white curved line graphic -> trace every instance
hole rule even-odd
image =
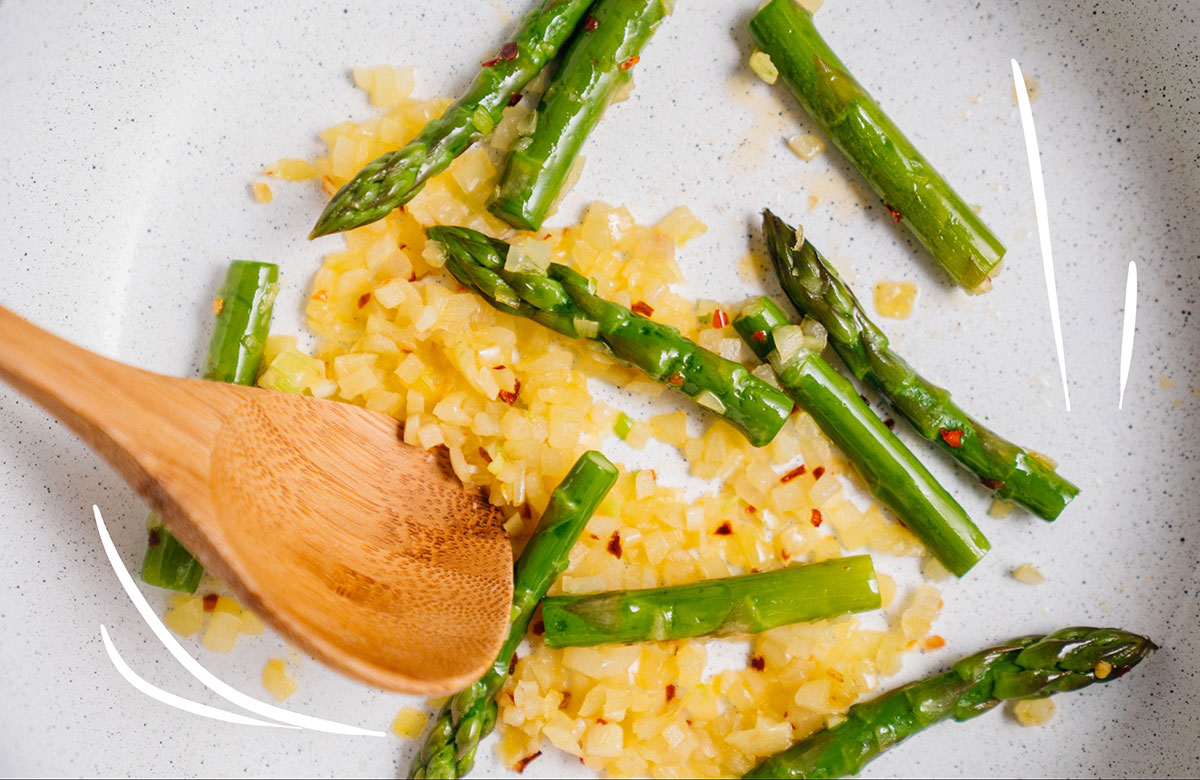
[[[1013,58],[1011,62],[1015,88],[1023,129],[1032,184],[1036,216],[1053,333],[1059,366],[1066,411],[1070,412],[1070,402],[1065,361],[1063,340],[1051,247],[1044,181],[1035,129],[1026,85],[1019,64]]]
[[[109,658],[120,675],[137,690],[151,698],[182,711],[220,721],[241,725],[300,730],[299,727],[266,721],[227,711],[189,700],[164,690],[150,683],[133,671],[119,654],[112,641],[105,626],[101,623],[100,630],[102,639]]]
[[[1120,361],[1120,372],[1119,409],[1123,409],[1123,400],[1126,388],[1131,363],[1134,341],[1137,304],[1137,271],[1136,262],[1131,260],[1128,266],[1126,286]]]
[[[189,673],[216,694],[239,707],[260,716],[298,727],[329,733],[354,736],[385,737],[385,732],[365,729],[292,712],[260,701],[235,689],[222,681],[206,669],[187,653],[154,612],[141,592],[136,586],[128,570],[123,563],[108,532],[98,506],[94,505],[93,510],[102,544],[112,566],[122,586],[142,617],[162,644]]]

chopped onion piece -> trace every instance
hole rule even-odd
[[[801,326],[786,325],[775,328],[772,332],[774,342],[775,352],[778,353],[780,366],[785,366],[789,363],[806,349],[806,335]]]
[[[821,323],[813,319],[806,317],[802,321],[800,326],[805,338],[804,343],[805,348],[816,353],[823,351],[827,343],[827,330]]]
[[[750,56],[749,65],[752,71],[761,79],[768,84],[774,84],[778,78],[779,72],[768,53],[757,51]]]
[[[719,414],[723,414],[726,408],[723,402],[711,391],[705,390],[695,396],[694,400],[699,404]]]
[[[587,338],[596,338],[598,334],[598,323],[592,320],[580,318],[576,318],[573,322],[576,332],[580,337]]]

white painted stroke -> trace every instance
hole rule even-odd
[[[1120,372],[1119,409],[1123,409],[1123,400],[1126,388],[1131,363],[1134,341],[1137,304],[1137,272],[1136,261],[1130,260],[1128,267],[1126,285],[1120,360]]]
[[[120,655],[113,643],[105,626],[101,623],[100,630],[102,639],[109,658],[120,675],[136,689],[149,697],[182,711],[220,721],[241,725],[299,730],[299,727],[261,720],[195,702],[164,690],[150,683],[133,671]]]
[[[1052,256],[1044,182],[1035,130],[1027,89],[1020,67],[1016,60],[1011,59],[1014,83],[1023,128],[1034,197],[1034,202],[1053,332],[1063,390],[1066,412],[1070,411],[1070,404],[1062,332]]]
[[[260,701],[235,689],[222,681],[201,665],[187,653],[154,612],[123,563],[108,532],[98,506],[93,505],[93,510],[102,545],[121,584],[142,617],[163,645],[190,674],[219,696],[241,708],[260,716],[298,727],[340,735],[382,737],[386,736],[384,732],[365,729],[296,713]]]

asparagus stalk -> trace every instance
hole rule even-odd
[[[852,293],[814,246],[771,212],[764,211],[764,226],[769,251],[785,294],[801,314],[819,321],[828,331],[831,344],[855,378],[869,382],[892,403],[923,437],[933,442],[973,472],[997,498],[1018,503],[1047,521],[1055,520],[1080,490],[1062,477],[1041,456],[1002,439],[965,413],[951,398],[948,392],[922,378],[889,346],[886,335],[871,321]]]
[[[879,608],[881,601],[871,557],[861,555],[672,587],[551,597],[544,600],[542,615],[546,630],[544,640],[549,647],[585,646],[761,632],[779,626]]]
[[[960,660],[948,672],[912,683],[850,708],[845,721],[833,728],[820,731],[763,762],[744,777],[751,778],[835,778],[857,774],[867,762],[920,730],[946,719],[964,721],[989,710],[1002,701],[1039,698],[1119,678],[1157,647],[1148,638],[1116,629],[1068,628],[1044,637],[1023,637]]]
[[[848,456],[874,496],[897,514],[949,571],[961,577],[991,549],[987,540],[957,503],[890,429],[867,407],[852,384],[829,365],[817,352],[802,348],[784,359],[776,348],[776,334],[799,327],[789,325],[785,313],[772,301],[763,297],[753,302],[734,320],[734,327],[760,359],[770,359],[782,387],[817,423],[824,433]]]
[[[486,61],[463,95],[439,118],[428,122],[417,136],[401,149],[384,154],[367,165],[335,194],[319,218],[309,236],[313,238],[354,228],[380,219],[418,194],[426,180],[446,169],[452,161],[478,139],[490,135],[509,103],[543,68],[558,53],[591,4],[593,0],[544,0],[524,20],[512,40],[503,44],[496,57]]]
[[[517,263],[506,264],[510,245],[463,227],[436,226],[426,230],[429,237],[445,246],[447,269],[465,286],[474,290],[500,311],[529,318],[568,337],[590,337],[607,345],[617,357],[642,370],[651,378],[679,390],[737,426],[754,446],[763,446],[773,439],[793,409],[793,403],[785,394],[756,377],[739,364],[716,355],[683,337],[676,329],[651,320],[595,295],[594,285],[574,270],[552,262],[546,270]]]
[[[817,33],[811,13],[793,0],[772,0],[754,15],[748,26],[755,42],[769,57],[803,107],[831,138],[882,199],[896,221],[902,221],[954,279],[970,292],[988,290],[988,278],[1006,252],[1003,245],[885,114]]]
[[[558,199],[564,183],[588,135],[600,119],[614,94],[632,80],[632,67],[639,58],[639,54],[665,15],[663,0],[598,0],[592,10],[588,22],[577,29],[567,51],[538,107],[535,129],[515,143],[490,210],[503,220],[520,229],[537,230]]]
[[[520,643],[524,639],[531,616],[549,587],[567,567],[569,552],[588,521],[617,479],[617,469],[600,453],[590,450],[580,458],[552,494],[537,529],[515,563],[513,604],[508,637],[491,669],[480,679],[449,700],[438,714],[431,731],[410,769],[410,778],[456,778],[464,776],[472,768],[478,743],[494,728],[498,709],[494,699],[508,677],[510,664]]]
[[[239,260],[231,263],[221,290],[214,304],[216,319],[209,347],[204,375],[206,379],[244,385],[254,384],[265,345],[277,286],[278,268],[274,264]],[[195,591],[203,572],[202,566],[154,514],[148,524],[148,545],[141,572],[142,580],[151,585],[191,593]]]

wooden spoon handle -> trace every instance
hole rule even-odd
[[[64,423],[105,459],[143,496],[151,499],[155,484],[144,465],[151,463],[171,462],[203,475],[207,470],[206,454],[221,417],[204,404],[189,403],[188,380],[173,379],[119,363],[76,346],[28,322],[4,307],[0,307],[0,378]]]

